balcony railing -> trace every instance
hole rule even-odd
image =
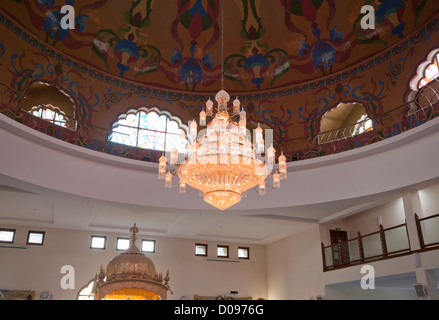
[[[410,244],[407,226],[406,223],[385,229],[381,224],[379,231],[363,235],[359,231],[357,237],[326,246],[322,242],[323,271],[327,271],[374,261],[396,257],[422,251],[439,249],[439,214],[426,217],[420,219],[415,213],[415,219],[420,245],[420,250],[412,250]]]
[[[57,125],[51,121],[40,118],[31,114],[28,109],[33,106],[44,106],[46,104],[21,94],[11,88],[0,82],[0,112],[10,118],[20,123],[40,132],[72,144],[112,155],[133,159],[152,162],[157,162],[162,153],[158,151],[138,148],[109,141],[108,137],[111,133],[111,128],[103,128],[95,125],[86,120],[78,118],[74,118],[64,115],[69,126],[65,127]]]
[[[416,96],[415,100],[365,120],[372,121],[373,130],[354,135],[357,124],[326,132],[319,132],[315,134],[279,141],[274,141],[279,150],[283,150],[289,161],[308,159],[338,153],[374,143],[394,136],[423,124],[439,115],[439,95],[436,90],[439,85],[439,79],[435,79],[432,83],[428,85]],[[161,152],[122,145],[108,141],[108,137],[111,132],[111,128],[102,128],[93,124],[87,119],[80,116],[76,118],[68,118],[69,122],[74,124],[70,129],[61,127],[32,115],[26,110],[25,105],[45,105],[44,101],[35,101],[0,82],[0,113],[5,115],[29,127],[67,142],[98,151],[128,158],[153,162],[157,162]],[[335,141],[323,143],[318,143],[324,137],[338,137]]]
[[[322,242],[322,251],[324,270],[325,271],[348,266],[394,257],[411,253],[407,228],[406,223],[385,229],[381,224],[379,231],[363,235],[358,231],[357,237],[345,241],[341,241],[325,247]]]
[[[434,215],[422,218],[419,218],[415,213],[415,219],[417,227],[421,249],[426,249],[438,247],[439,249],[439,214]]]

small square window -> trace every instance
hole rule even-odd
[[[229,256],[229,246],[219,245],[217,247],[217,257],[228,258]]]
[[[195,255],[198,256],[207,256],[208,248],[207,244],[201,244],[197,243],[196,245],[195,243]]]
[[[13,243],[14,241],[15,234],[16,230],[14,229],[0,229],[0,242],[5,243]]]
[[[44,240],[45,232],[41,231],[30,231],[29,230],[26,244],[37,245],[43,245]]]
[[[123,251],[129,248],[130,244],[130,240],[131,239],[127,238],[118,237],[117,240],[116,246],[116,250],[121,250]]]
[[[93,235],[91,238],[90,248],[95,249],[105,249],[106,243],[106,236],[99,236]]]
[[[151,253],[155,253],[156,241],[154,240],[143,239],[142,242],[142,246],[141,251],[144,252]]]
[[[238,258],[241,259],[249,259],[249,248],[247,247],[238,247]]]

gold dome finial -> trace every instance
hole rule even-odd
[[[136,235],[139,231],[139,230],[136,225],[136,223],[134,223],[133,227],[130,228],[130,233],[131,231],[132,235],[130,239],[130,244],[133,245],[134,245],[137,239]]]

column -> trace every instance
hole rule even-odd
[[[407,224],[407,228],[409,236],[410,246],[411,250],[413,251],[421,249],[415,218],[415,212],[421,219],[422,215],[422,208],[419,193],[416,191],[406,193],[402,196],[404,211]]]
[[[417,268],[416,270],[416,274],[417,282],[422,284],[426,286],[427,290],[427,297],[422,299],[425,300],[439,300],[439,292],[437,288],[438,283],[437,285],[436,278],[434,272],[434,270],[425,270],[422,268]]]

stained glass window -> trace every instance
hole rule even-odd
[[[358,121],[355,127],[354,131],[353,136],[356,135],[361,134],[365,132],[373,130],[373,126],[372,119],[371,121],[365,113]]]
[[[426,60],[419,64],[417,68],[416,74],[410,81],[409,85],[413,92],[418,92],[428,84],[434,80],[439,78],[439,49],[435,49],[429,54]]]
[[[186,126],[181,124],[180,119],[171,116],[165,112],[160,112],[155,108],[148,110],[144,109],[136,110],[132,110],[126,114],[121,116],[118,121],[114,123],[112,132],[109,136],[109,141],[140,148],[169,152],[175,147],[180,154],[186,152],[185,145],[185,138],[187,130]]]
[[[30,111],[29,112],[33,115],[37,117],[41,118],[54,124],[59,126],[66,127],[67,129],[68,125],[67,116],[66,117],[65,113],[58,108],[49,104],[47,105],[40,105],[32,107]]]
[[[410,91],[407,96],[407,100],[410,104],[409,114],[425,109],[427,107],[431,107],[436,104],[439,100],[439,49],[435,49],[429,53],[427,59],[419,64],[416,70],[416,74],[409,82]]]
[[[419,81],[418,88],[420,89],[433,80],[439,77],[439,62],[438,64],[439,56],[439,51],[433,58],[432,62],[425,67],[423,75],[424,77]]]

